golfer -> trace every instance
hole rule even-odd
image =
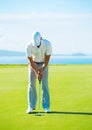
[[[28,58],[29,64],[29,76],[28,93],[28,106],[27,113],[32,113],[36,108],[37,95],[36,90],[36,79],[41,80],[42,84],[42,105],[45,112],[50,112],[50,97],[48,83],[48,65],[50,58],[50,57],[52,53],[52,48],[51,43],[47,40],[42,38],[40,32],[36,32],[32,35],[32,39],[28,44],[26,48],[26,54]],[[39,72],[40,70],[40,74]]]

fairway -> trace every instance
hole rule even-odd
[[[49,68],[49,84],[51,100],[51,113],[48,114],[43,112],[42,105],[40,106],[42,114],[42,116],[35,116],[35,113],[37,113],[37,107],[33,114],[26,114],[27,104],[27,95],[28,75],[28,69],[27,65],[0,65],[0,130],[52,130],[92,130],[92,65],[50,65]],[[37,85],[38,87],[38,83],[37,81]]]

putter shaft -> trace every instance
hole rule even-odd
[[[40,92],[41,84],[41,80],[39,80],[38,93],[38,115],[41,115],[40,110]]]

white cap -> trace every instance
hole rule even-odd
[[[35,32],[32,37],[33,41],[33,45],[35,46],[39,46],[40,44],[41,34],[39,32]]]

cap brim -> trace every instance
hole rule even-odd
[[[40,42],[36,43],[38,42],[34,42],[35,47],[36,46],[39,46],[40,44]]]

